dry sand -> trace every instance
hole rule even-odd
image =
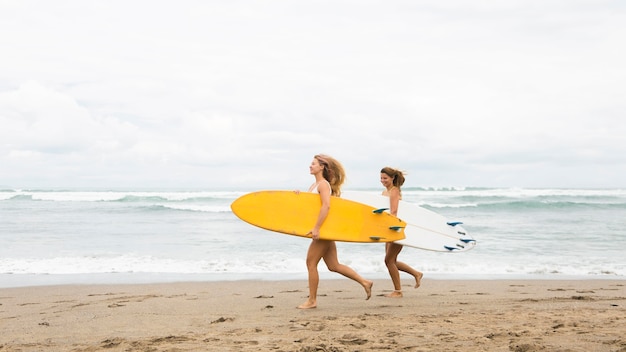
[[[390,280],[375,280],[372,298],[367,302],[361,286],[349,280],[340,278],[336,280],[321,280],[317,309],[299,310],[294,308],[306,299],[308,291],[306,281],[250,281],[124,285],[73,285],[0,289],[0,351],[468,351],[626,351],[626,280],[580,280],[568,281],[546,280],[495,280],[491,281],[423,280],[420,288],[404,287],[404,299],[383,298],[391,286]]]

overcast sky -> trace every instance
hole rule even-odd
[[[0,0],[0,187],[101,188],[306,188],[313,180],[307,169],[314,154],[327,153],[342,161],[349,176],[345,187],[379,187],[379,168],[389,165],[407,171],[407,186],[588,187],[626,187],[626,2],[593,0],[487,1],[443,0],[221,1],[106,0],[48,1]]]

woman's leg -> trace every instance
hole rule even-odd
[[[396,267],[397,265],[398,270],[405,272],[413,276],[416,282],[414,288],[418,288],[421,284],[421,280],[423,276],[423,273],[414,269],[407,264],[402,262],[396,262]]]
[[[304,309],[316,308],[317,304],[316,300],[319,281],[319,276],[317,268],[319,262],[328,248],[330,241],[318,240],[312,240],[307,253],[306,263],[308,272],[309,296],[306,302],[298,306],[297,308]]]
[[[394,291],[386,296],[389,297],[402,297],[401,283],[398,264],[397,261],[397,257],[402,249],[402,245],[391,242],[386,243],[386,248],[385,263],[388,269],[394,287]]]
[[[399,245],[398,253],[395,256],[396,262],[396,266],[399,271],[402,271],[407,273],[413,276],[415,280],[416,284],[415,284],[414,288],[418,288],[421,284],[421,280],[423,276],[423,273],[413,268],[407,264],[406,263],[397,261],[397,257],[401,250],[402,250],[403,246]]]
[[[371,290],[374,282],[365,279],[358,274],[358,273],[348,266],[342,264],[338,261],[336,245],[334,241],[330,241],[329,247],[328,247],[326,252],[323,256],[324,261],[326,264],[328,269],[333,272],[336,272],[357,282],[362,285],[365,290],[366,294],[366,301],[371,297]]]

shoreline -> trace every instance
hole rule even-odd
[[[273,281],[307,281],[307,272],[297,273],[262,274],[258,273],[200,273],[189,274],[179,273],[96,273],[74,274],[0,274],[0,289],[27,287],[74,285],[114,285],[137,284],[170,284],[201,282]],[[483,281],[514,280],[560,281],[569,280],[575,281],[616,280],[626,280],[626,276],[614,275],[576,275],[554,274],[506,274],[501,275],[491,274],[439,274],[424,272],[424,277],[433,280],[449,280],[453,281],[464,280],[472,281],[477,280]],[[389,280],[388,273],[362,273],[364,277],[371,280],[380,281]],[[320,269],[320,280],[326,280],[342,279],[338,274]],[[402,274],[402,279],[408,279],[409,276]]]
[[[390,279],[376,279],[370,300],[366,301],[362,287],[348,279],[337,278],[320,280],[318,309],[302,310],[294,308],[306,299],[308,292],[306,280],[253,280],[128,284],[89,284],[0,288],[0,318],[3,333],[0,337],[0,351],[72,350],[77,351],[175,350],[180,351],[212,350],[237,351],[323,351],[388,350],[420,351],[435,350],[496,351],[626,351],[623,327],[626,320],[626,281],[618,279],[551,280],[521,279],[481,280],[452,280],[424,278],[420,288],[413,289],[408,279],[403,279],[404,298],[397,299],[382,297],[392,289]]]

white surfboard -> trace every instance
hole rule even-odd
[[[441,215],[410,202],[400,200],[397,217],[406,222],[405,235],[405,239],[394,242],[402,245],[427,250],[443,252],[460,252],[472,249],[477,243],[462,226],[460,222],[451,222]],[[365,204],[373,207],[382,211],[388,211],[389,207],[389,198],[383,195],[365,192],[351,191],[343,191],[340,198],[343,198]]]

